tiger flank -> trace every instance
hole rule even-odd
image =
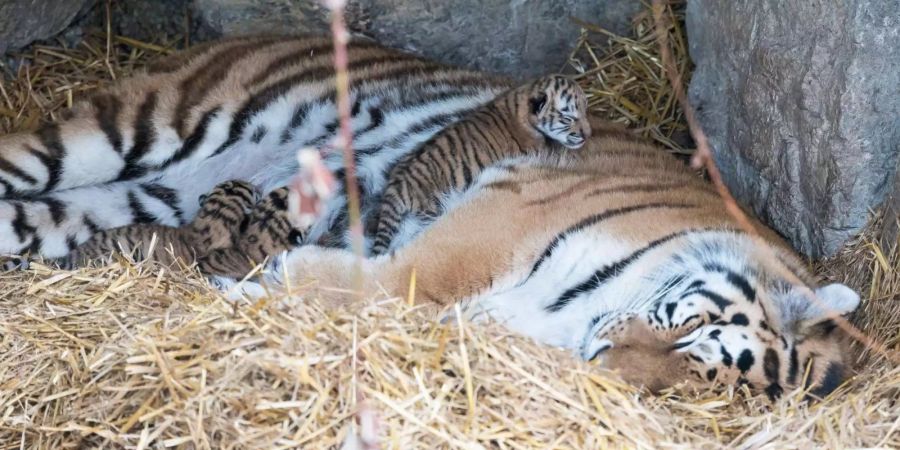
[[[211,192],[200,197],[200,211],[190,224],[180,227],[171,227],[149,224],[136,224],[100,231],[57,262],[62,268],[80,267],[103,259],[118,251],[130,255],[136,260],[153,260],[161,264],[169,266],[176,264],[190,265],[196,260],[215,250],[232,247],[242,233],[247,221],[249,210],[253,208],[258,196],[256,189],[248,183],[239,181],[227,181],[216,186]]]
[[[371,251],[372,256],[382,254],[407,242],[413,234],[442,213],[442,200],[451,194],[462,191],[487,167],[507,159],[531,155],[541,150],[556,147],[545,142],[557,143],[568,149],[578,149],[590,135],[585,94],[577,83],[564,76],[555,75],[544,77],[500,95],[496,99],[449,127],[403,158],[391,169],[377,216],[377,225]]]
[[[843,284],[819,285],[800,258],[775,233],[756,222],[761,240],[745,234],[725,209],[715,189],[667,153],[625,131],[592,120],[592,135],[581,150],[558,157],[539,157],[508,162],[483,170],[458,202],[410,242],[393,253],[363,261],[365,295],[385,291],[405,298],[413,269],[416,275],[416,299],[445,305],[460,301],[471,320],[496,320],[512,330],[549,345],[568,348],[584,360],[598,360],[633,383],[657,390],[683,382],[705,386],[716,384],[744,384],[773,398],[799,388],[813,397],[825,397],[849,376],[845,335],[832,316],[852,313],[859,306],[859,296]],[[347,250],[307,246],[292,250],[272,263],[259,284],[215,280],[238,296],[286,295],[285,276],[294,282],[317,281],[296,293],[338,303],[362,298],[359,293],[333,288],[351,288],[355,256]]]
[[[286,186],[297,170],[295,155],[298,148],[333,148],[338,124],[334,85],[333,43],[329,37],[305,36],[296,37],[256,36],[227,39],[199,46],[166,59],[143,73],[121,80],[87,98],[78,99],[62,120],[42,126],[35,132],[0,136],[0,255],[29,253],[50,258],[62,257],[100,231],[132,224],[155,224],[177,227],[190,223],[199,210],[196,198],[228,179],[248,180],[265,192]],[[369,41],[353,39],[348,48],[353,139],[364,205],[381,194],[389,168],[401,157],[447,126],[511,87],[507,80],[472,71],[443,65]],[[346,245],[346,194],[339,191],[309,229],[309,241]],[[327,152],[324,163],[342,180],[343,162],[340,152]]]

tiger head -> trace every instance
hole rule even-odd
[[[759,250],[750,247],[746,238],[732,236],[716,244],[702,243],[677,256],[680,269],[668,272],[665,278],[657,280],[657,291],[647,311],[630,316],[608,329],[605,338],[612,346],[602,352],[605,365],[620,371],[626,380],[657,390],[683,381],[702,386],[713,384],[746,384],[751,390],[764,392],[772,399],[801,386],[813,398],[823,398],[840,385],[849,374],[847,355],[847,337],[834,319],[856,311],[860,301],[859,295],[844,284],[835,284],[816,287],[801,267],[789,262],[789,255],[781,254],[774,258],[753,258]]]
[[[591,134],[591,129],[588,120],[587,101],[585,93],[575,81],[561,75],[551,75],[539,79],[527,86],[528,104],[528,123],[536,132],[550,140],[558,142],[568,148],[573,149],[580,148]]]

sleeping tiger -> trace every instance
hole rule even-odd
[[[412,266],[419,270],[420,297],[440,302],[466,301],[472,315],[493,317],[545,343],[568,346],[586,358],[600,357],[634,381],[658,388],[688,376],[704,381],[745,381],[772,393],[807,382],[819,396],[831,391],[845,374],[837,331],[817,305],[810,306],[774,268],[792,270],[810,288],[815,285],[792,252],[779,250],[780,262],[770,268],[752,250],[749,238],[736,233],[710,190],[665,155],[621,132],[606,129],[577,152],[516,161],[483,171],[466,192],[444,202],[447,212],[404,248],[364,262],[371,286],[380,281],[391,292],[402,292]],[[61,122],[47,124],[35,132],[0,136],[0,254],[30,253],[51,258],[64,256],[98,231],[136,223],[189,224],[199,209],[196,199],[223,181],[243,178],[269,192],[284,186],[298,169],[293,154],[301,147],[332,148],[338,125],[330,38],[261,36],[230,39],[194,48],[78,103]],[[514,85],[508,80],[440,64],[357,39],[348,48],[353,139],[365,221],[370,224],[390,170],[399,159],[442,130]],[[352,257],[344,250],[306,246],[289,252],[261,281],[279,284],[281,263],[291,274],[321,277],[323,286],[346,285]],[[338,191],[308,231],[307,242],[347,247],[346,197]],[[817,289],[824,306],[841,313],[854,311],[859,297],[841,285]],[[334,151],[325,156],[325,163],[343,180],[342,155]],[[772,236],[773,249],[782,245]]]
[[[275,189],[259,201],[257,189],[249,183],[237,180],[230,180],[216,186],[210,193],[202,195],[200,199],[200,211],[190,224],[179,227],[170,227],[152,224],[137,224],[101,231],[56,262],[62,268],[75,268],[99,261],[116,251],[123,251],[138,260],[152,259],[158,263],[169,266],[177,264],[185,266],[195,263],[202,274],[242,278],[269,257],[302,244],[306,229],[293,224],[289,214],[287,200],[289,195],[287,187]],[[155,247],[151,254],[151,246],[155,241]]]
[[[441,200],[465,189],[484,168],[502,160],[531,154],[548,148],[544,141],[557,143],[565,148],[578,149],[591,134],[587,118],[587,99],[579,85],[569,78],[557,74],[541,78],[501,94],[495,99],[447,128],[400,160],[390,171],[377,216],[372,217],[377,221],[371,255],[378,255],[399,247],[411,238],[411,230],[420,230],[441,213]]]
[[[307,228],[299,226],[290,216],[288,206],[289,188],[283,187],[272,191],[252,209],[245,221],[240,234],[231,246],[214,249],[197,260],[198,268],[204,275],[216,275],[237,278],[242,278],[253,270],[257,265],[266,261],[269,257],[303,244]]]
[[[182,264],[189,264],[215,250],[232,247],[246,225],[248,212],[257,203],[258,193],[251,184],[234,180],[219,184],[210,192],[199,197],[200,211],[190,224],[180,227],[170,227],[153,224],[137,224],[100,231],[64,257],[55,261],[60,267],[69,269],[83,266],[109,256],[115,251],[121,251],[139,260],[152,259],[164,265],[174,265],[179,259]],[[150,247],[155,241],[155,247]]]
[[[844,334],[829,314],[849,314],[857,308],[860,296],[842,284],[818,286],[798,256],[771,231],[756,223],[765,243],[756,243],[726,212],[715,190],[667,153],[619,129],[593,121],[593,135],[579,152],[513,160],[485,170],[449,210],[402,249],[363,262],[365,293],[382,287],[392,294],[405,295],[411,272],[416,270],[416,298],[443,304],[459,301],[474,320],[492,319],[543,343],[569,348],[585,360],[598,359],[628,380],[656,391],[682,381],[701,384],[740,383],[775,398],[787,390],[805,386],[812,397],[826,396],[848,376]],[[234,284],[233,280],[218,278],[214,282],[234,295],[263,296],[284,289],[283,280],[318,280],[317,287],[303,293],[332,301],[349,301],[360,297],[348,292],[356,258],[347,250],[308,246],[294,249],[274,261],[259,283]],[[815,293],[815,301],[804,295],[808,289]]]

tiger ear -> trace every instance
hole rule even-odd
[[[536,115],[542,111],[547,102],[547,95],[544,93],[540,93],[530,98],[531,113]]]
[[[848,286],[838,283],[834,283],[815,289],[815,300],[808,300],[813,302],[797,316],[798,332],[802,335],[807,336],[828,334],[835,326],[831,319],[835,316],[844,316],[857,310],[860,303],[860,296]]]

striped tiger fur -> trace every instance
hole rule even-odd
[[[80,267],[101,259],[116,251],[123,251],[138,260],[152,259],[159,263],[170,266],[180,262],[184,267],[195,263],[202,274],[209,275],[242,278],[270,256],[279,254],[303,243],[306,230],[292,226],[287,205],[289,191],[287,187],[275,189],[259,201],[255,201],[255,188],[247,182],[232,180],[220,184],[211,193],[201,196],[201,210],[190,224],[180,227],[146,224],[137,224],[101,231],[57,262],[62,268]],[[155,241],[155,247],[151,253],[151,246]]]
[[[242,235],[248,221],[248,214],[257,202],[258,193],[252,184],[239,181],[227,181],[216,186],[211,192],[200,197],[200,210],[191,223],[180,227],[171,227],[153,224],[136,224],[100,231],[57,262],[63,268],[81,267],[109,256],[117,250],[131,255],[137,260],[152,259],[162,264],[171,266],[177,262],[188,265],[214,251],[233,247]],[[230,275],[229,271],[220,275]]]
[[[848,374],[844,334],[828,314],[851,314],[859,305],[859,296],[843,284],[818,285],[800,258],[775,233],[757,223],[764,244],[743,233],[724,207],[714,189],[673,157],[630,134],[592,119],[593,135],[580,151],[515,161],[487,169],[445,214],[399,251],[362,262],[366,293],[382,288],[391,294],[405,295],[413,269],[416,275],[416,299],[444,304],[461,301],[471,319],[495,319],[515,331],[551,345],[567,347],[586,360],[598,359],[630,381],[657,390],[684,381],[706,385],[721,383],[746,384],[775,398],[786,390],[808,387],[811,396],[822,397],[837,388]],[[307,246],[295,249],[273,262],[259,283],[234,284],[230,279],[215,280],[236,295],[261,296],[283,289],[285,275],[295,282],[313,278],[319,287],[304,292],[327,300],[344,301],[359,297],[334,288],[351,288],[355,257],[346,250]],[[816,302],[804,295],[809,289],[816,293]]]
[[[452,193],[464,190],[483,169],[506,159],[526,156],[547,147],[545,141],[559,143],[563,148],[578,149],[590,134],[590,127],[587,120],[587,98],[579,85],[569,78],[558,75],[550,75],[520,86],[500,95],[492,101],[450,126],[401,159],[390,171],[377,216],[377,223],[371,251],[373,255],[383,254],[392,248],[398,247],[410,239],[411,233],[403,229],[420,230],[428,223],[441,214],[441,201]]]
[[[188,224],[198,211],[197,197],[230,178],[247,180],[267,192],[286,185],[298,168],[294,155],[302,146],[326,149],[325,162],[342,180],[343,164],[340,153],[327,151],[333,147],[338,123],[335,100],[332,40],[315,36],[293,37],[260,36],[229,39],[201,46],[175,56],[141,74],[120,81],[89,98],[80,100],[60,122],[46,124],[35,132],[0,136],[0,254],[31,254],[54,258],[64,256],[99,231],[141,222],[177,226]],[[349,45],[349,74],[353,136],[361,191],[368,218],[384,185],[387,172],[398,159],[447,126],[512,86],[508,80],[440,64],[363,40],[352,40]],[[346,245],[346,197],[338,192],[326,207],[325,213],[309,230],[311,242],[340,246]]]
[[[202,274],[241,278],[250,272],[259,264],[264,262],[268,257],[277,255],[292,248],[303,244],[307,229],[302,229],[294,226],[290,218],[287,203],[289,196],[289,189],[285,187],[273,190],[260,202],[255,206],[248,216],[242,231],[232,246],[217,248],[207,253],[198,259],[198,267]]]

